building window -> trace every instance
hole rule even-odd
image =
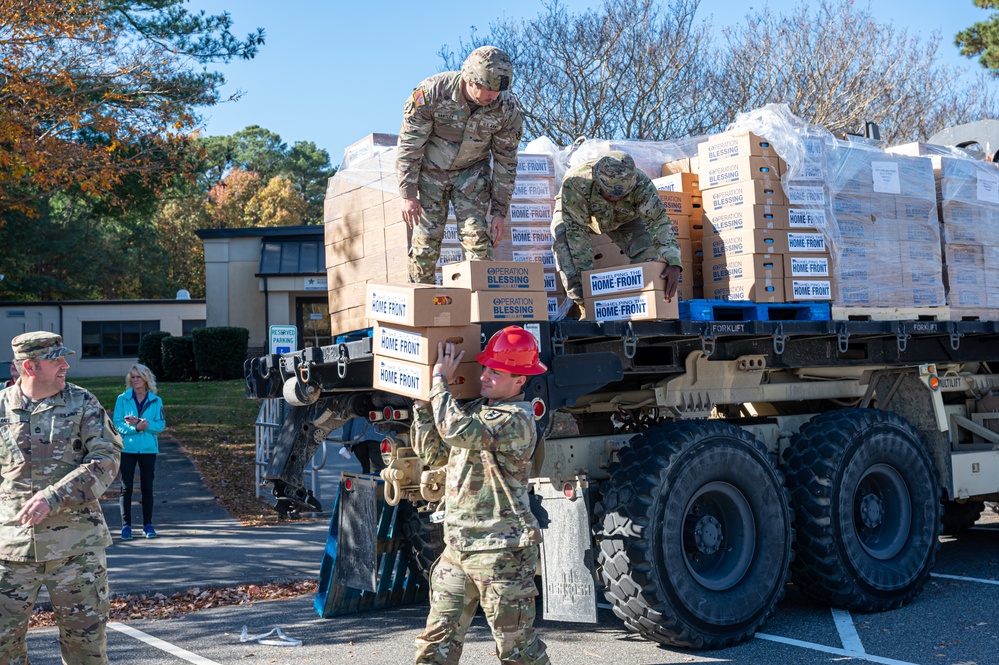
[[[190,336],[193,330],[206,327],[206,319],[196,319],[188,320],[182,320],[182,336]]]
[[[82,357],[87,358],[107,358],[138,357],[139,340],[146,334],[160,329],[160,321],[108,321],[82,322]]]

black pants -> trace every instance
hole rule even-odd
[[[360,441],[351,446],[353,453],[361,464],[363,473],[373,473],[377,474],[380,470],[384,469],[386,465],[381,453],[381,441]]]
[[[131,515],[133,484],[136,464],[138,464],[140,472],[141,501],[143,517],[143,526],[152,525],[154,468],[156,457],[156,453],[146,453],[140,454],[123,452],[121,455],[120,474],[122,485],[122,491],[119,500],[122,524],[131,526]]]

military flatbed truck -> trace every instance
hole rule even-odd
[[[551,620],[594,621],[601,593],[627,628],[662,644],[699,648],[724,647],[752,637],[774,610],[789,580],[816,602],[868,613],[901,607],[919,594],[933,567],[941,531],[955,532],[976,522],[986,502],[999,497],[999,321],[939,321],[917,309],[905,320],[802,320],[594,322],[572,321],[523,323],[536,334],[548,373],[529,379],[525,389],[546,442],[532,478],[534,506],[545,530],[540,574],[544,616]],[[315,511],[318,502],[305,490],[301,471],[327,433],[352,416],[395,419],[404,431],[411,404],[407,398],[373,389],[371,339],[363,334],[345,336],[335,345],[246,361],[247,395],[256,398],[284,397],[291,406],[267,471],[279,510]],[[391,505],[413,504],[417,527],[410,529],[417,561],[433,538],[429,517],[443,493],[441,472],[420,465],[401,436],[385,473],[383,497]],[[483,340],[504,324],[482,324]],[[426,569],[434,552],[424,553],[420,565]]]

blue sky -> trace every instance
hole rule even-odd
[[[501,3],[443,0],[418,3],[378,0],[352,2],[341,0],[190,0],[190,10],[229,11],[234,20],[236,34],[244,34],[259,26],[266,30],[266,44],[255,59],[218,67],[227,77],[226,95],[242,90],[241,99],[204,110],[206,134],[225,136],[254,123],[277,133],[288,143],[309,139],[330,153],[332,164],[339,164],[345,147],[371,132],[396,133],[400,127],[402,102],[420,80],[440,70],[442,62],[437,52],[445,45],[457,49],[460,39],[468,40],[473,25],[483,34],[494,20],[504,17],[534,17],[543,9],[539,0],[505,0]],[[952,43],[955,32],[991,15],[973,5],[973,0],[871,0],[872,13],[882,22],[891,22],[925,38],[938,29],[945,38],[941,49],[946,63],[971,68],[978,64],[960,57]],[[777,13],[799,6],[798,0],[741,1],[735,0],[702,0],[700,12],[717,30],[741,21],[750,7],[768,6]],[[597,6],[601,0],[562,0],[574,12]]]

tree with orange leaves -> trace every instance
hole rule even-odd
[[[196,70],[194,66],[254,56],[265,37],[260,29],[241,40],[231,33],[232,20],[228,13],[213,16],[186,11],[183,0],[0,0],[0,210],[30,211],[35,202],[54,192],[78,193],[120,203],[125,200],[120,188],[137,180],[153,188],[186,171],[195,160],[184,158],[193,148],[189,137],[199,120],[195,108],[217,103],[223,78],[220,73]]]

